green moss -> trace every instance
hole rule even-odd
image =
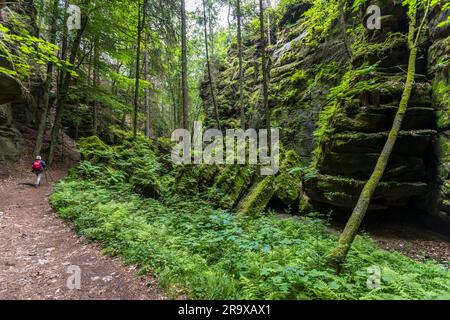
[[[246,197],[239,203],[238,208],[238,215],[247,216],[255,216],[261,213],[265,210],[275,191],[274,182],[273,184],[275,178],[272,176],[267,176],[260,181],[256,182]]]
[[[0,162],[12,162],[17,160],[20,156],[20,151],[17,144],[15,143],[14,139],[8,137],[4,137],[0,136]]]
[[[323,158],[324,149],[326,148],[329,143],[334,132],[334,124],[338,117],[345,117],[346,108],[350,108],[354,106],[354,99],[364,92],[372,91],[380,87],[377,77],[373,77],[368,80],[367,81],[366,76],[373,73],[375,66],[369,66],[365,65],[360,68],[348,70],[342,79],[339,85],[331,89],[327,97],[328,105],[323,108],[319,116],[318,127],[314,134],[317,140],[317,146],[314,152],[314,158],[312,164],[312,168],[318,168]]]
[[[300,156],[293,150],[288,150],[285,154],[284,159],[281,164],[279,174],[274,180],[275,194],[276,197],[285,204],[288,205],[292,204],[296,202],[300,196],[301,192],[301,175],[300,171],[294,172],[290,172],[291,169],[298,168],[302,167]]]
[[[447,84],[445,80],[435,80],[433,84],[433,97],[434,103],[437,108],[437,119],[439,128],[445,128],[450,126],[450,84]]]
[[[112,148],[106,144],[96,136],[92,136],[90,137],[82,138],[77,141],[77,146],[83,159],[93,162],[93,163],[106,162],[110,161],[114,157],[114,152]]]
[[[438,147],[439,167],[439,171],[440,177],[444,180],[448,179],[450,175],[450,141],[446,136],[440,135],[439,134],[438,141]]]
[[[145,168],[139,168],[135,170],[133,175],[130,180],[130,182],[134,187],[136,192],[143,195],[147,197],[155,198],[159,198],[161,196],[163,187],[160,182],[160,177],[157,172],[150,167]]]
[[[219,205],[221,208],[230,209],[234,207],[242,195],[250,185],[256,171],[254,167],[234,165],[225,167],[216,178],[213,186],[209,193],[209,198]]]

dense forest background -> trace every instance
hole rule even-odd
[[[172,295],[185,294],[194,298],[301,299],[446,298],[449,291],[448,259],[421,262],[377,248],[368,236],[356,237],[367,211],[370,218],[378,214],[425,215],[442,227],[450,222],[450,5],[449,1],[282,0],[278,2],[248,0],[156,1],[76,1],[45,0],[39,1],[0,1],[0,161],[6,165],[42,154],[52,169],[68,158],[67,142],[75,140],[82,159],[56,187],[50,201],[62,217],[72,222],[78,232],[103,244],[108,252],[159,276],[163,287]],[[261,176],[255,165],[174,165],[171,161],[171,133],[178,128],[193,129],[194,121],[202,121],[205,128],[230,129],[280,128],[280,172],[274,176]],[[384,286],[367,287],[367,267],[375,265],[382,270]],[[348,222],[340,237],[329,230],[331,219]]]

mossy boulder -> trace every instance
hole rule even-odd
[[[219,174],[220,170],[219,166],[215,165],[199,164],[201,165],[179,165],[175,167],[175,183],[173,187],[173,191],[179,194],[184,195],[195,195],[199,193],[209,189],[214,182],[214,177]]]
[[[247,166],[233,165],[224,167],[216,177],[213,185],[209,192],[209,198],[219,205],[221,208],[228,209],[232,209],[250,186],[257,170],[252,166]]]
[[[247,195],[242,199],[237,208],[237,214],[243,216],[255,216],[262,213],[266,208],[274,194],[275,193],[274,176],[267,176],[254,184]]]

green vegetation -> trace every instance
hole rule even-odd
[[[68,178],[58,184],[51,198],[52,204],[62,217],[72,222],[77,231],[92,240],[99,241],[108,253],[121,256],[126,262],[139,265],[142,273],[150,272],[158,276],[164,289],[173,296],[187,294],[190,298],[205,299],[440,299],[448,298],[450,287],[450,275],[444,267],[432,262],[423,263],[414,261],[397,253],[391,253],[378,249],[367,236],[360,236],[357,240],[342,273],[338,275],[325,264],[324,257],[335,245],[338,236],[329,232],[325,220],[313,215],[303,219],[292,217],[284,220],[271,213],[252,218],[240,217],[228,211],[214,209],[210,203],[198,197],[185,197],[163,189],[170,186],[171,177],[167,175],[160,179],[163,186],[162,197],[158,199],[144,197],[133,192],[135,181],[132,177],[142,177],[139,156],[128,157],[144,149],[149,155],[144,166],[157,173],[163,165],[161,158],[153,157],[151,150],[156,150],[159,141],[143,141],[136,145],[126,144],[107,147],[95,139],[88,138],[79,143],[85,160],[71,172]],[[367,267],[378,265],[382,271],[382,286],[378,289],[368,289],[366,284],[368,278]],[[106,160],[112,157],[117,165],[112,169]]]
[[[401,254],[380,250],[367,235],[359,235],[352,244],[366,210],[388,210],[396,213],[411,207],[450,220],[450,69],[449,4],[443,0],[380,1],[382,29],[373,31],[367,24],[369,0],[280,0],[276,7],[265,0],[222,0],[110,1],[59,0],[0,2],[0,162],[18,162],[20,157],[42,155],[52,170],[54,163],[67,156],[68,142],[76,141],[82,159],[56,187],[51,198],[52,205],[83,235],[102,244],[107,253],[120,256],[128,263],[140,265],[141,272],[156,274],[165,290],[173,297],[186,294],[189,298],[234,299],[429,299],[450,298],[449,270],[435,261],[413,261]],[[175,165],[171,159],[173,142],[168,139],[177,128],[192,130],[196,121],[201,121],[204,129],[280,129],[280,170],[275,176],[260,176],[260,165]],[[350,220],[351,236],[344,243],[349,254],[340,271],[332,268],[327,258],[340,239],[330,224],[337,214],[349,214],[356,204],[357,222]],[[78,6],[81,12],[80,28],[67,28],[69,4]],[[381,268],[381,288],[368,289],[368,266]],[[33,155],[22,155],[21,140],[35,132]],[[357,206],[358,196],[367,184],[362,206]],[[369,180],[379,159],[375,179]]]

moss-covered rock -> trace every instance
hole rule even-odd
[[[353,112],[349,115],[340,115],[336,118],[335,131],[338,132],[353,131],[366,132],[370,133],[371,132],[388,131],[391,127],[397,110],[397,106],[370,106],[361,108],[357,111]],[[402,126],[402,130],[409,130],[428,129],[436,127],[436,121],[435,110],[432,108],[408,108]]]
[[[287,206],[295,203],[299,198],[301,194],[301,173],[299,170],[291,172],[292,169],[299,168],[302,166],[300,156],[293,150],[288,150],[285,154],[282,161],[280,168],[279,173],[274,180],[274,189],[275,187],[274,196],[280,201]]]
[[[10,163],[14,162],[18,160],[20,156],[20,150],[18,142],[20,134],[15,128],[13,124],[13,120],[11,110],[9,105],[0,105],[0,162]]]
[[[12,163],[13,162],[20,158],[20,152],[18,144],[16,140],[6,137],[4,137],[0,136],[0,162]]]
[[[332,175],[346,177],[352,177],[358,179],[368,179],[371,174],[371,172],[375,166],[379,156],[377,153],[363,153],[359,154],[353,153],[339,153],[327,152],[324,157],[321,167],[321,173],[328,175]],[[387,168],[383,176],[383,180],[388,181],[417,181],[417,179],[423,179],[426,175],[426,167],[422,157],[392,155]]]
[[[249,188],[252,182],[257,169],[252,166],[247,166],[233,165],[231,166],[225,166],[216,177],[213,185],[208,193],[211,200],[218,204],[221,208],[228,209],[233,209],[239,200]]]
[[[274,179],[276,179],[272,176],[267,176],[253,185],[249,192],[240,202],[237,208],[237,214],[243,216],[255,216],[262,213],[266,208],[275,192]]]
[[[90,137],[82,138],[77,141],[77,147],[79,148],[82,159],[90,161],[94,163],[99,163],[101,162],[106,163],[110,161],[114,156],[114,152],[112,148],[106,144],[96,136],[92,136]]]
[[[388,132],[365,133],[361,132],[348,132],[344,133],[336,134],[333,137],[330,148],[330,152],[343,153],[380,153],[384,145],[388,135]],[[393,152],[397,154],[408,155],[412,156],[417,155],[422,155],[430,145],[430,143],[437,132],[434,130],[416,130],[412,131],[401,131]]]
[[[213,185],[214,181],[214,177],[219,173],[220,169],[217,165],[210,165],[202,164],[200,165],[182,165],[176,166],[175,183],[173,190],[177,193],[183,195],[195,195],[205,191],[209,189]]]
[[[317,201],[344,208],[353,208],[356,203],[366,181],[356,179],[322,175],[319,175],[306,181],[306,188],[308,196]],[[390,181],[386,182],[380,182],[372,199],[370,209],[379,209],[386,208],[390,206],[405,206],[411,198],[423,196],[427,191],[428,187],[425,182],[401,182]]]
[[[23,99],[22,90],[19,82],[3,73],[0,73],[0,105],[19,101]],[[0,67],[3,67],[9,69],[11,68],[11,63],[7,61],[4,57],[0,57]]]

